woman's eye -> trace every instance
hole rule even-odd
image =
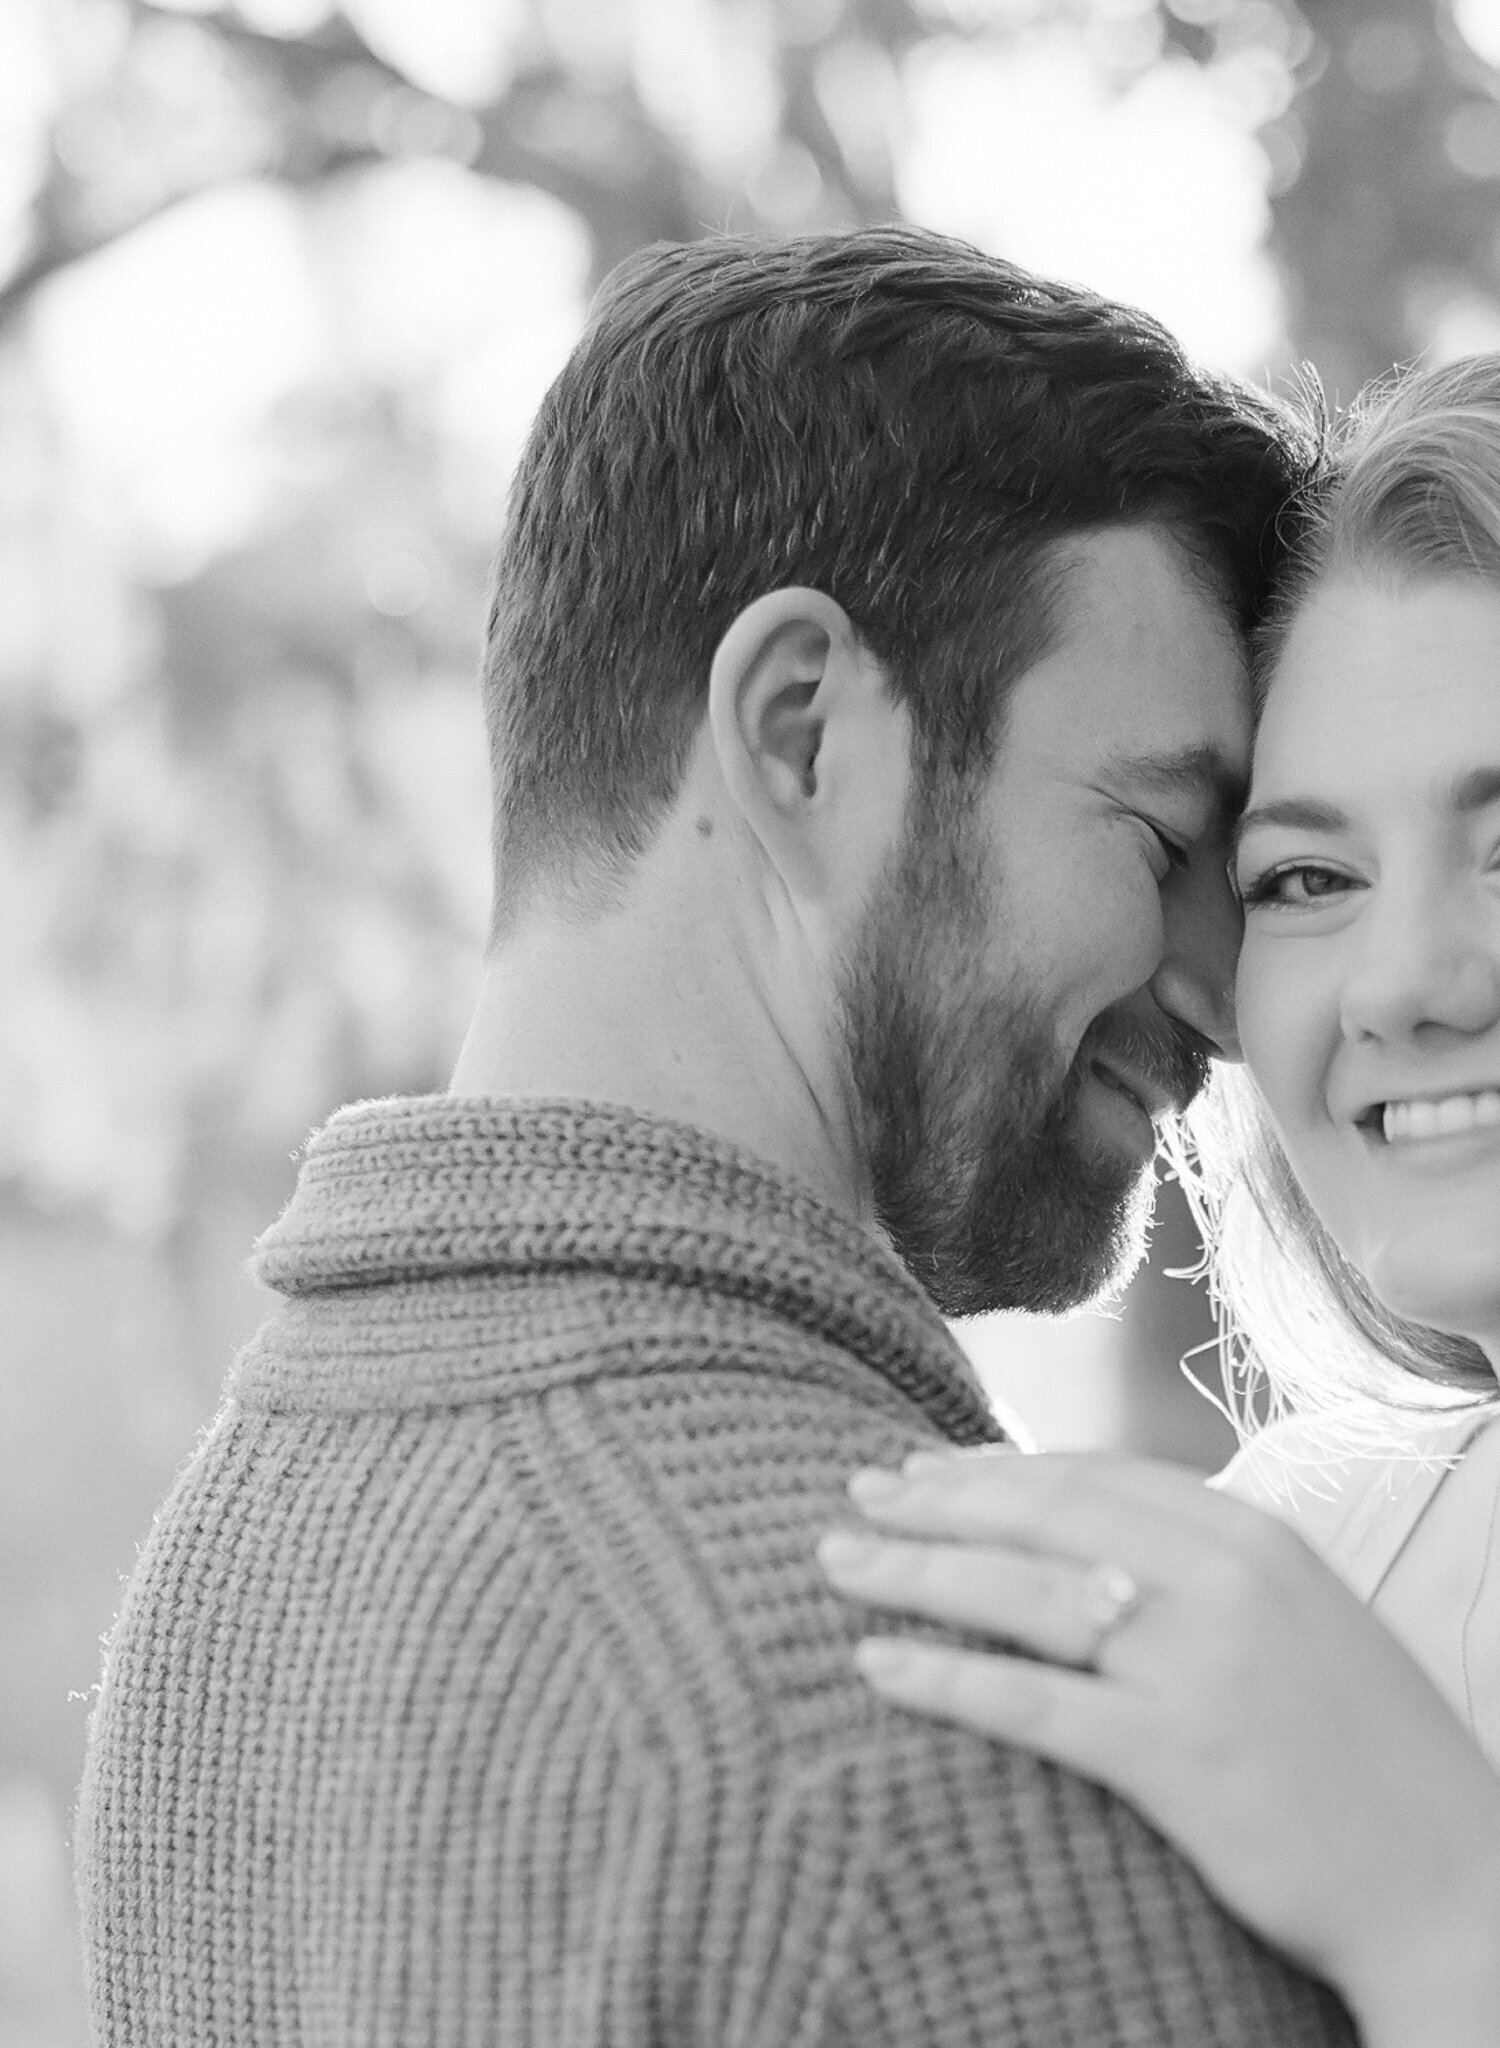
[[[1317,907],[1337,899],[1354,885],[1351,877],[1341,871],[1311,863],[1288,862],[1240,884],[1239,893],[1246,909],[1261,905],[1289,908]]]

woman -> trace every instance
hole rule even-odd
[[[1305,505],[1297,562],[1261,652],[1266,688],[1234,871],[1246,918],[1237,998],[1242,1042],[1260,1099],[1222,1087],[1217,1130],[1199,1136],[1217,1291],[1239,1322],[1238,1344],[1290,1413],[1246,1447],[1217,1492],[1175,1467],[1122,1458],[931,1455],[851,1483],[865,1526],[827,1539],[824,1568],[850,1597],[1005,1639],[1017,1653],[887,1638],[860,1646],[868,1681],[894,1701],[1029,1747],[1113,1785],[1179,1844],[1234,1911],[1342,1990],[1372,2048],[1446,2048],[1500,2042],[1500,967],[1500,357],[1483,357],[1409,380],[1354,427]]]

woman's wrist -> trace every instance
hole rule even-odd
[[[1364,2048],[1495,2048],[1500,2041],[1500,1834],[1446,1890],[1446,1907],[1407,1929],[1401,1941],[1386,1944],[1381,1956],[1340,1986],[1356,2018]]]

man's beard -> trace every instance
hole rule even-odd
[[[1065,1071],[1018,963],[1004,988],[985,979],[997,908],[1004,909],[962,814],[915,826],[867,920],[842,988],[851,1071],[877,1216],[899,1256],[946,1316],[969,1316],[1005,1308],[1060,1313],[1124,1283],[1143,1257],[1153,1198],[1152,1176],[1138,1162],[1087,1136],[1076,1113],[1094,1059],[1112,1050],[1131,1070],[1148,1074],[1184,1103],[1200,1090],[1208,1069],[1201,1041],[1170,1021],[1150,1027],[1113,1010],[1094,1020]]]

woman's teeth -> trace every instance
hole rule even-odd
[[[1430,1099],[1386,1102],[1382,1110],[1382,1130],[1387,1142],[1438,1138],[1482,1127],[1500,1126],[1500,1089]]]

